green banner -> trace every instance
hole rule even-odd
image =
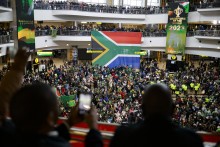
[[[34,4],[33,0],[16,0],[16,7],[17,19],[18,37],[18,48],[27,47],[28,47],[32,50],[35,49],[35,35],[34,18]]]
[[[169,3],[170,9],[168,12],[168,19],[167,30],[166,49],[166,53],[169,54],[185,54],[186,38],[188,23],[187,24],[188,20],[189,6],[189,2],[183,2],[177,3],[177,2],[175,3]]]
[[[55,29],[50,30],[52,31],[51,34],[51,36],[55,38],[57,35],[57,30]]]
[[[75,99],[76,95],[70,95],[68,96],[62,96],[61,95],[60,100],[65,108],[67,106],[71,107],[75,106]]]

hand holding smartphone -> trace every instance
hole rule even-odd
[[[85,121],[88,125],[90,129],[98,129],[98,119],[96,107],[92,106],[92,94],[88,94],[83,93],[85,94],[79,94],[79,99],[78,104],[74,107],[72,109],[69,117],[67,121],[70,127],[80,122]]]
[[[78,110],[79,114],[79,115],[83,115],[88,114],[91,108],[92,100],[92,95],[90,94],[83,94],[83,93],[79,95],[79,112]]]

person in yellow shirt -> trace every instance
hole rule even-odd
[[[191,89],[193,89],[195,85],[194,84],[193,82],[191,83],[190,84]]]
[[[186,93],[187,95],[187,89],[188,89],[187,85],[183,84],[182,85],[182,89],[185,95]]]
[[[194,87],[195,92],[196,96],[200,87],[200,84],[198,82]]]
[[[176,96],[177,98],[180,94],[180,91],[178,90],[175,91]]]

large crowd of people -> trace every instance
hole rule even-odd
[[[116,67],[112,69],[107,67],[95,66],[91,66],[90,64],[82,65],[81,64],[72,66],[71,64],[66,63],[59,67],[54,66],[52,61],[42,61],[41,64],[44,64],[46,68],[38,72],[33,72],[27,73],[24,77],[24,85],[32,84],[38,82],[42,82],[50,85],[56,89],[59,96],[70,96],[75,95],[71,98],[77,103],[79,92],[93,92],[93,103],[97,108],[99,116],[98,117],[99,121],[111,123],[126,123],[130,124],[139,122],[143,119],[141,109],[142,95],[146,86],[155,83],[163,83],[167,85],[171,88],[175,105],[175,112],[173,118],[175,121],[183,126],[191,128],[195,130],[212,131],[219,131],[220,127],[220,121],[219,117],[220,111],[219,102],[219,93],[220,87],[218,79],[219,79],[219,68],[215,67],[213,63],[200,62],[200,67],[195,67],[194,63],[186,64],[184,70],[180,70],[175,73],[171,74],[167,71],[157,67],[158,62],[154,60],[150,62],[141,61],[141,67],[139,71],[134,70],[126,66]],[[69,106],[61,103],[60,104],[60,116],[67,117],[70,110]]]
[[[97,120],[97,115],[102,116],[101,111],[97,112],[95,106],[91,104],[90,111],[83,114],[79,115],[79,110],[80,104],[72,107],[68,119],[59,125],[57,123],[59,111],[58,106],[59,103],[57,99],[56,95],[52,89],[48,84],[52,85],[53,84],[53,71],[49,69],[53,60],[49,61],[49,68],[46,70],[52,72],[46,73],[45,80],[50,81],[46,84],[38,82],[36,74],[28,77],[23,77],[25,67],[30,53],[25,52],[27,48],[19,49],[15,57],[14,63],[10,69],[1,80],[0,89],[0,146],[5,147],[11,146],[16,147],[27,147],[31,146],[38,147],[43,147],[47,146],[54,147],[69,147],[71,136],[69,131],[71,127],[83,121],[86,121],[90,130],[87,134],[84,141],[86,147],[103,147],[104,145],[101,133],[99,132]],[[129,147],[138,146],[158,146],[199,147],[203,147],[203,141],[201,137],[193,131],[188,129],[183,128],[173,123],[172,116],[174,112],[173,101],[169,88],[164,84],[152,84],[152,85],[145,87],[142,96],[141,108],[143,121],[132,126],[122,126],[117,129],[110,142],[110,147],[120,147],[124,145]],[[136,74],[128,67],[118,67],[118,68],[112,69],[111,72],[115,77],[111,78],[114,80],[113,84],[107,91],[106,89],[106,85],[111,85],[111,83],[103,84],[103,88],[99,87],[102,93],[98,93],[100,97],[93,100],[93,103],[102,101],[102,105],[97,105],[98,109],[107,107],[114,112],[118,111],[121,112],[121,117],[125,116],[123,112],[124,101],[127,100],[126,93],[129,89],[122,94],[122,87],[130,87],[126,83],[126,74],[130,76],[129,72],[134,74],[134,83],[142,78],[143,68],[139,71],[141,75]],[[108,73],[110,73],[108,68],[97,66],[98,68],[92,68],[89,65],[85,66],[78,66],[77,75],[83,75],[76,78],[80,80],[81,85],[84,90],[89,91],[88,87],[95,87],[86,82],[86,78],[93,72],[100,73],[100,80],[109,77]],[[122,78],[124,76],[123,85],[116,90],[121,93],[117,96],[118,101],[114,104],[105,102],[110,102],[109,98],[105,96],[110,91],[117,87],[114,83],[117,82],[119,83],[120,77],[115,71],[119,68]],[[56,74],[61,85],[65,82],[65,87],[64,92],[69,89],[67,83],[65,72],[58,69]],[[158,140],[158,133],[166,138],[161,141]],[[152,69],[156,68],[156,62],[152,62]],[[133,118],[135,111],[131,110],[130,114]],[[25,85],[21,88],[22,81],[26,81]],[[137,92],[132,93],[134,94],[141,91],[136,88]],[[106,108],[105,112],[111,113]],[[138,102],[134,102],[134,106],[138,104]],[[137,99],[133,96],[134,100]],[[137,85],[144,84],[144,80],[143,83]],[[141,87],[135,85],[135,87]],[[74,87],[79,87],[75,85]]]

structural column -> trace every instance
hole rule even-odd
[[[78,24],[76,20],[74,23],[75,28],[76,27],[78,27]]]
[[[143,0],[144,2],[144,7],[147,7],[147,4],[148,0]]]
[[[119,23],[119,28],[123,27],[122,26],[122,23]]]
[[[14,40],[14,46],[16,50],[18,47],[18,43],[17,28],[17,22],[16,7],[16,1],[15,0],[11,0],[11,5],[13,12],[12,10],[13,14],[13,22],[10,23],[10,27],[13,28],[13,32],[12,36]]]
[[[123,0],[119,0],[119,6],[123,6]]]

